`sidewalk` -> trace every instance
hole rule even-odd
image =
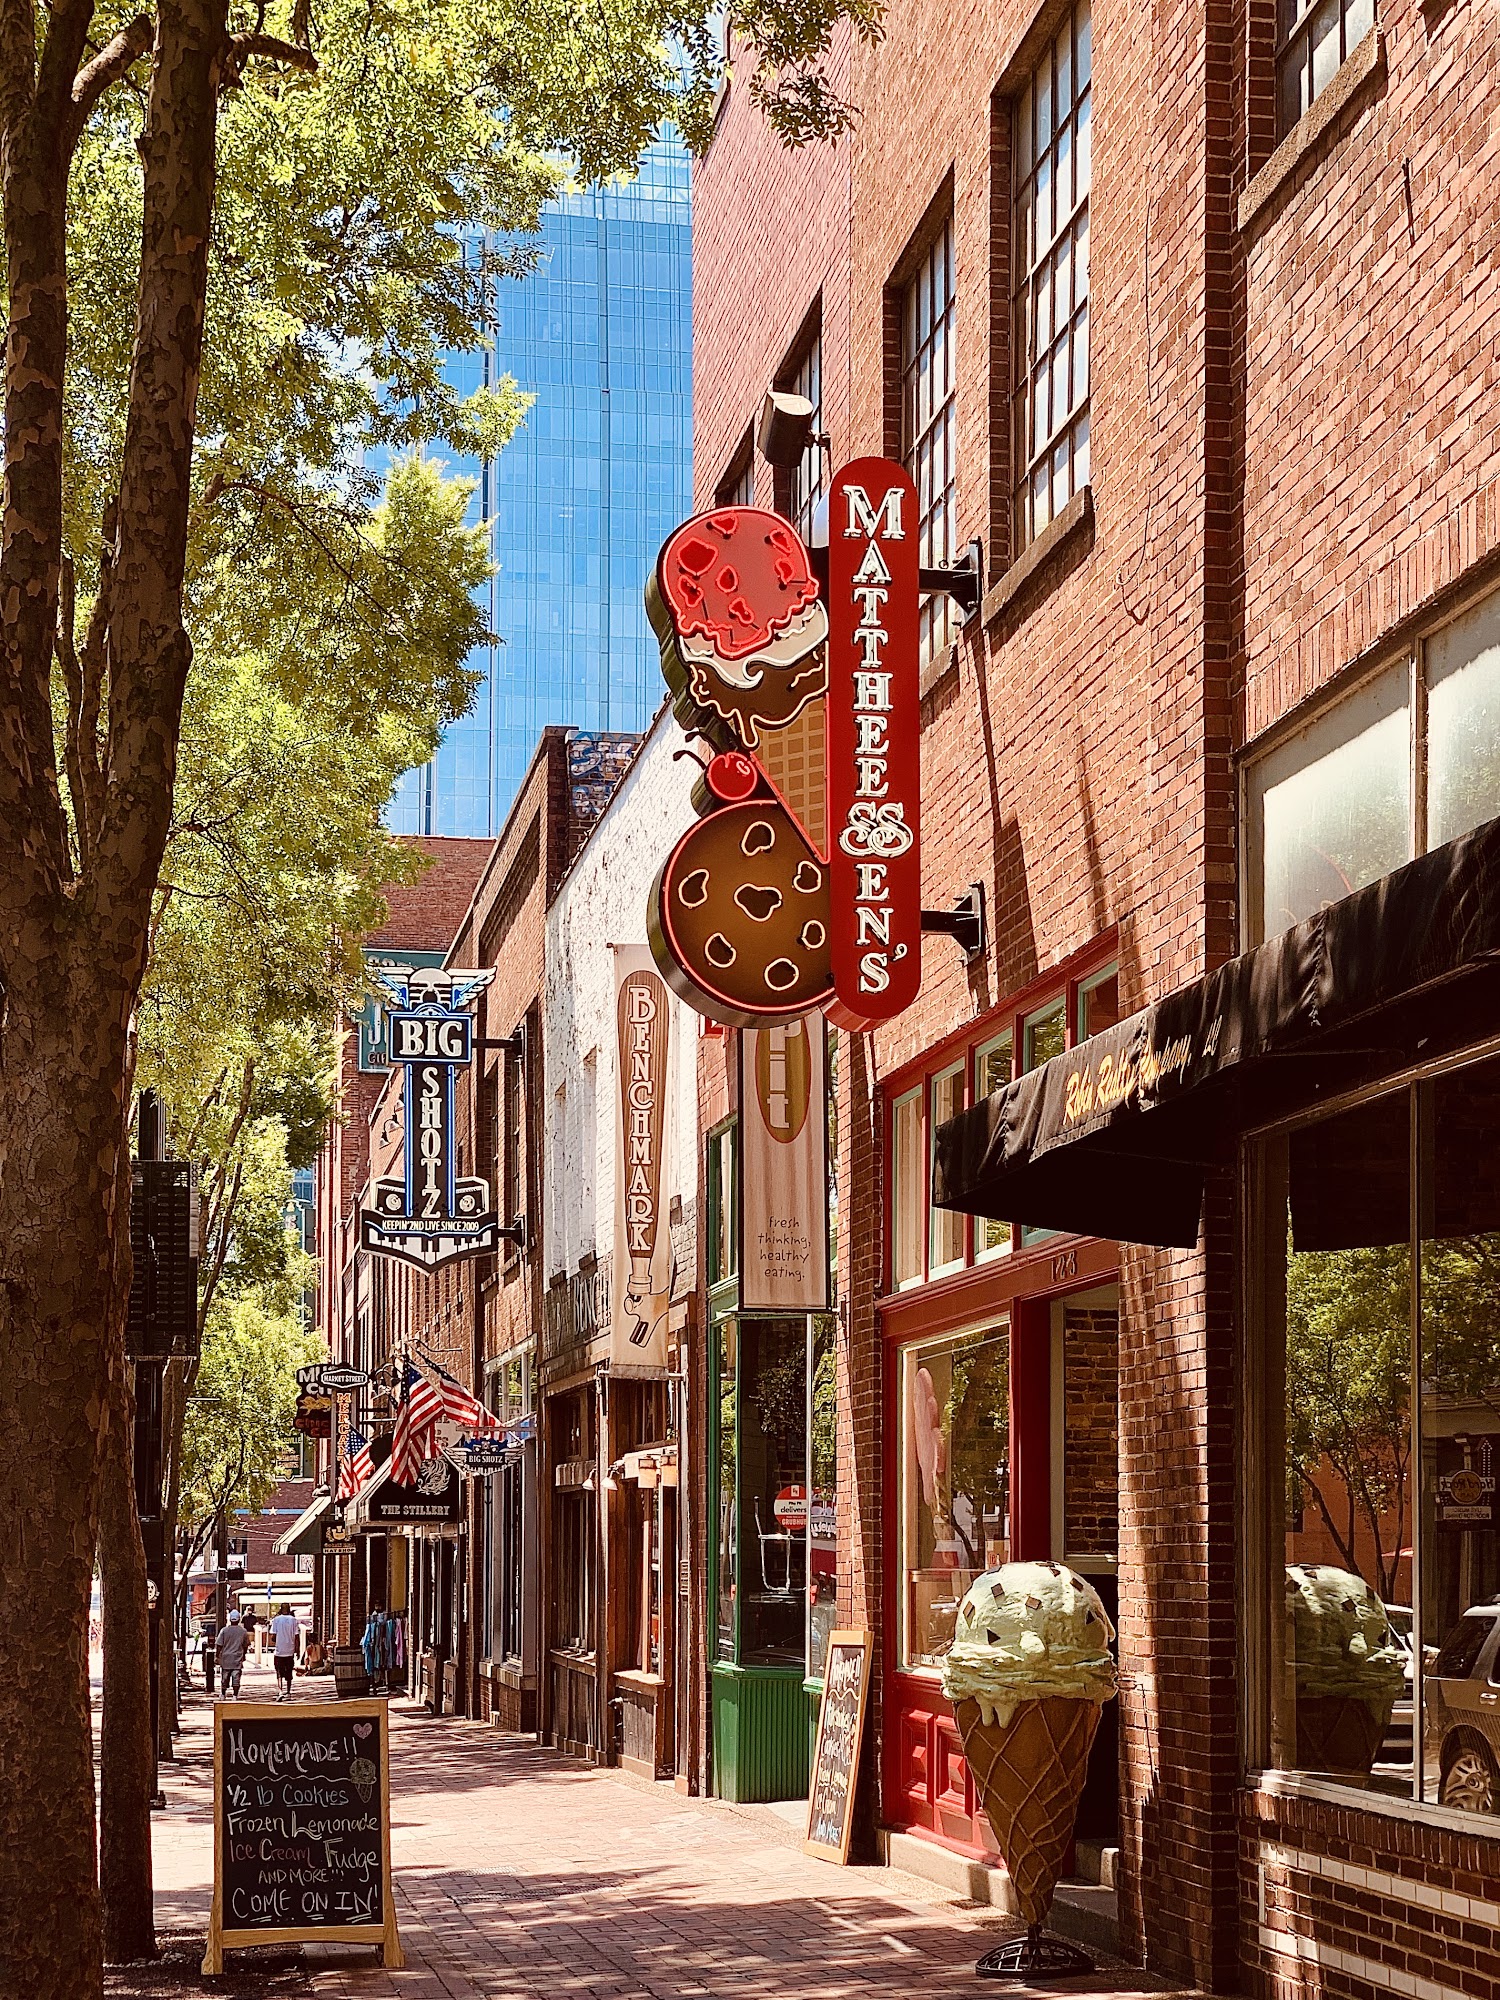
[[[590,1768],[474,1723],[433,1719],[412,1705],[392,1704],[393,1873],[407,1970],[387,1973],[367,1947],[304,1946],[311,1992],[325,2000],[479,2000],[835,2000],[878,1993],[894,2000],[1059,1991],[1129,1995],[1157,1991],[1136,1972],[1101,1960],[1093,1978],[1041,1987],[976,1979],[973,1960],[1018,1929],[1013,1922],[951,1899],[933,1885],[890,1869],[840,1868],[803,1854],[795,1830],[765,1810],[687,1799],[672,1788]],[[200,1698],[188,1711],[178,1762],[163,1771],[170,1807],[156,1818],[157,1913],[163,1931],[206,1927],[212,1872],[208,1707]],[[324,1696],[331,1684],[318,1681],[297,1693]],[[245,1695],[267,1693],[246,1674]]]

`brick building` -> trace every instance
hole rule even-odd
[[[1485,1717],[1500,1639],[1494,1352],[1483,1259],[1500,1238],[1487,1054],[1500,1022],[1490,975],[1500,627],[1492,270],[1477,232],[1500,168],[1486,94],[1500,32],[1472,5],[1194,8],[1167,16],[1096,5],[902,0],[877,46],[842,48],[834,70],[860,117],[836,150],[783,154],[734,86],[694,183],[697,502],[778,504],[810,533],[827,469],[817,448],[785,479],[755,458],[753,423],[770,383],[809,393],[835,466],[868,451],[905,460],[921,496],[924,563],[982,541],[986,594],[972,620],[928,599],[923,643],[924,904],[984,886],[990,941],[975,959],[929,937],[920,1000],[885,1030],[838,1040],[837,1617],[879,1634],[864,1827],[978,1858],[993,1850],[937,1674],[960,1577],[1005,1555],[1066,1557],[1117,1604],[1122,1691],[1085,1800],[1096,1839],[1117,1847],[1121,1947],[1152,1970],[1223,1990],[1489,1992],[1500,1971],[1500,1735]],[[1333,1595],[1387,1652],[1384,1702],[1318,1681],[1312,1648]],[[703,1042],[704,1216],[734,1108],[720,1043]],[[1293,1572],[1304,1515],[1356,1513],[1372,1480],[1380,1490],[1340,1561]],[[1377,1726],[1362,1748],[1333,1742],[1326,1700],[1367,1707]],[[1351,1365],[1381,1354],[1380,1425]],[[949,1483],[932,1479],[922,1424],[937,1426]],[[716,1684],[708,1770],[732,1717]],[[737,1710],[732,1728],[795,1728]]]

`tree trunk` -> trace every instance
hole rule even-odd
[[[101,1991],[87,1629],[97,1535],[98,1467],[109,1394],[107,1329],[112,1301],[112,1231],[117,1159],[124,1122],[121,1098],[127,1001],[97,962],[84,977],[67,939],[59,976],[56,931],[47,925],[30,961],[13,956],[0,1026],[0,1379],[0,1961],[0,1993],[36,2000],[93,2000]]]
[[[151,1731],[146,1563],[136,1508],[133,1472],[133,1396],[122,1370],[111,1389],[109,1429],[102,1461],[99,1544],[103,1590],[104,1638],[104,1687],[102,1712],[99,1861],[104,1957],[114,1964],[155,1955],[150,1803],[155,1784]]]

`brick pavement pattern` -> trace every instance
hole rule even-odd
[[[1050,1992],[1144,1994],[1157,1988],[1129,1968],[1102,1965],[1093,1978],[1042,1987],[977,1979],[974,1960],[1018,1927],[896,1871],[838,1867],[803,1854],[795,1831],[764,1810],[698,1800],[615,1771],[600,1771],[488,1728],[393,1704],[391,1783],[394,1881],[407,1967],[387,1972],[369,1949],[329,1944],[304,1948],[318,2000],[752,2000],[835,2000],[878,1993],[888,2000]],[[164,1774],[173,1805],[155,1824],[159,1922],[205,1921],[212,1876],[207,1706],[195,1703],[177,1763]]]

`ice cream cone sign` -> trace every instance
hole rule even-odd
[[[1010,1874],[1019,1913],[1033,1927],[1043,1924],[1072,1842],[1074,1823],[1102,1704],[1116,1695],[1116,1668],[1108,1649],[1114,1630],[1096,1592],[1087,1581],[1059,1563],[1010,1563],[976,1578],[959,1606],[953,1646],[944,1662],[943,1689],[952,1701],[976,1790]]]

